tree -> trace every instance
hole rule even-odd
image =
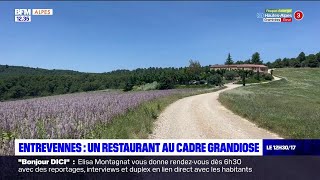
[[[309,62],[307,58],[306,60],[302,61],[300,64],[301,67],[308,67],[309,66]]]
[[[289,67],[289,59],[288,58],[284,58],[282,61],[283,68],[284,67]]]
[[[134,85],[129,81],[127,82],[126,83],[123,90],[123,91],[127,92],[125,91],[131,91],[132,90]]]
[[[160,81],[158,88],[158,89],[162,90],[167,89],[173,89],[174,88],[174,84],[172,80],[168,78],[165,78],[167,79],[162,79],[164,80]]]
[[[85,82],[82,87],[82,90],[85,91],[92,91],[97,90],[99,86],[93,82]]]
[[[297,68],[301,66],[299,60],[296,58],[292,58],[289,63],[290,65],[290,67],[294,67]]]
[[[316,58],[318,62],[319,67],[320,65],[320,52],[316,54]]]
[[[234,63],[231,57],[230,53],[229,53],[225,63],[225,65],[230,65]]]
[[[212,75],[207,78],[207,80],[208,84],[215,85],[217,86],[222,84],[222,77],[218,74],[214,74],[216,75]]]
[[[244,70],[240,70],[239,73],[241,75],[242,81],[243,86],[245,86],[246,81],[245,83],[246,74]]]
[[[301,63],[306,60],[305,54],[306,53],[302,52],[298,55],[297,59],[299,62],[300,63]]]
[[[243,73],[242,76],[242,83],[244,87],[246,83],[245,80],[245,73]]]
[[[273,64],[273,67],[278,68],[282,68],[283,67],[283,63],[281,59],[282,58],[279,58],[275,60]]]
[[[260,73],[258,69],[257,74],[257,78],[256,78],[259,82],[260,80]]]
[[[234,63],[236,64],[244,64],[244,61],[239,60]]]
[[[234,80],[235,76],[236,78],[237,73],[234,71],[227,71],[224,75],[227,81],[228,80]]]
[[[271,62],[267,62],[266,65],[268,68],[273,68],[273,64]]]
[[[251,59],[247,59],[249,60],[244,61],[244,64],[252,64],[252,63]]]
[[[190,60],[189,63],[188,71],[188,75],[190,79],[195,79],[199,80],[200,73],[202,72],[202,69],[199,61]]]
[[[1,95],[4,95],[7,91],[7,87],[3,84],[0,82],[0,99],[1,101],[3,98]]]
[[[318,67],[318,63],[319,63],[317,60],[317,59],[316,55],[312,54],[310,54],[305,61],[307,62],[308,67]]]
[[[9,90],[10,95],[11,93],[11,98],[21,98],[25,96],[26,94],[26,89],[19,85],[17,86],[15,86]]]
[[[173,75],[169,75],[171,74],[167,72],[163,72],[163,74],[162,72],[159,78],[159,84],[158,89],[162,90],[165,89],[172,89],[174,88],[174,84],[175,82],[172,76]]]
[[[251,62],[254,64],[262,64],[263,63],[261,59],[260,58],[260,54],[257,52],[255,52],[252,56]]]

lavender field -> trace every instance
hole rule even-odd
[[[114,92],[99,92],[83,93],[63,95],[14,101],[0,102],[0,131],[1,135],[0,154],[9,154],[14,152],[14,139],[59,138],[84,138],[86,134],[91,131],[95,124],[100,123],[107,123],[111,121],[113,117],[124,113],[128,110],[136,107],[143,102],[149,101],[154,99],[179,93],[185,93],[195,90],[189,89],[181,90],[177,89],[175,90],[165,90],[133,92],[128,93]]]

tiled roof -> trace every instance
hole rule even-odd
[[[235,64],[231,65],[213,65],[210,67],[215,68],[247,68],[260,67],[264,68],[268,67],[264,65],[252,64]]]

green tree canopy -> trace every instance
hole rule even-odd
[[[239,60],[234,63],[236,64],[244,64],[244,61]]]
[[[193,60],[189,60],[188,74],[189,78],[194,79],[195,79],[199,80],[201,72],[202,72],[202,69],[199,61]]]
[[[252,64],[252,63],[251,59],[247,59],[249,60],[244,61],[244,64]]]
[[[297,59],[300,63],[306,60],[306,57],[304,52],[302,52],[298,55]]]
[[[320,53],[317,53],[316,56],[316,58],[319,64],[319,68],[320,66]]]
[[[312,54],[310,54],[306,59],[305,61],[308,67],[318,67],[319,62],[318,61],[316,55]]]
[[[251,63],[254,64],[262,64],[263,63],[260,57],[260,54],[257,52],[255,52],[252,56]]]

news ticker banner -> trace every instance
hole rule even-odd
[[[274,156],[297,155],[320,155],[320,140],[299,140],[277,139],[181,139],[159,139],[155,140],[151,139],[95,139],[15,139],[15,155],[18,156]]]
[[[53,9],[15,9],[14,12],[15,22],[31,22],[32,20],[31,16],[42,16],[53,15]]]
[[[301,10],[297,10],[293,11],[293,9],[289,9],[289,8],[287,9],[265,9],[265,10],[262,14],[261,12],[257,13],[257,17],[258,19],[262,19],[262,21],[267,23],[276,22],[288,23],[293,22],[293,18],[296,21],[300,21],[303,19],[304,15],[302,11]]]
[[[163,179],[181,179],[185,180],[190,179],[219,179],[223,179],[227,180],[232,179],[243,180],[254,179],[263,180],[294,179],[304,180],[315,179],[320,176],[319,165],[320,167],[320,156],[84,156],[0,156],[0,179],[59,179],[60,177],[64,179],[142,179],[146,180]]]

